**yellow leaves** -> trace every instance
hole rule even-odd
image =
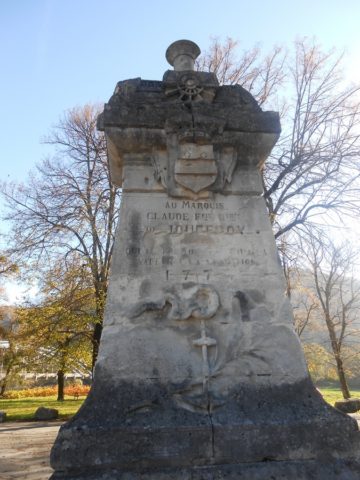
[[[9,275],[17,273],[19,270],[18,266],[14,263],[8,258],[4,255],[0,254],[0,275]]]
[[[315,343],[309,344],[304,344],[303,347],[309,371],[314,381],[325,380],[338,380],[337,372],[332,355],[326,348],[319,344]]]
[[[48,397],[56,395],[57,391],[57,386],[51,386],[47,387],[42,387],[32,388],[20,390],[9,390],[4,396],[4,398],[9,399],[16,399],[36,397]],[[65,387],[64,391],[65,395],[72,396],[86,396],[89,392],[91,386],[83,385],[77,385],[73,384]]]
[[[88,278],[75,262],[65,270],[62,265],[57,265],[44,276],[43,292],[44,296],[38,304],[19,308],[15,311],[19,331],[21,334],[18,339],[29,364],[36,368],[42,364],[52,368],[60,368],[66,371],[74,369],[88,371],[91,365],[92,335],[96,307],[94,293]]]

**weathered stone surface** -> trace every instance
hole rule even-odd
[[[2,411],[0,411],[0,423],[2,423],[6,421],[6,416],[7,416],[6,412]]]
[[[59,414],[58,410],[56,409],[49,408],[45,407],[39,407],[36,411],[34,416],[35,420],[43,421],[57,419]]]
[[[360,399],[356,398],[351,398],[349,399],[335,402],[335,408],[345,413],[354,413],[360,410]]]
[[[65,476],[61,474],[56,474],[51,478],[54,480],[190,480],[303,480],[311,480],[315,479],[332,480],[359,480],[360,463],[339,460],[331,461],[311,461],[275,462],[268,460],[264,460],[263,462],[254,464],[235,464],[192,467],[184,469],[175,469],[159,470],[155,472],[143,471],[121,471],[113,469],[105,473],[95,469],[78,475]]]
[[[194,70],[194,63],[196,59],[200,54],[200,50],[198,46],[193,42],[188,40],[180,40],[170,45],[166,52],[166,58],[169,63],[174,66],[175,71],[179,71]]]
[[[199,465],[262,462],[265,458],[276,461],[331,458],[333,451],[348,456],[350,452],[355,453],[358,446],[353,444],[357,431],[356,423],[350,418],[334,410],[324,403],[319,403],[319,396],[308,382],[276,388],[253,388],[244,386],[229,393],[226,404],[209,413],[198,403],[198,411],[191,411],[186,408],[179,408],[179,402],[174,400],[168,385],[141,384],[136,387],[131,383],[109,388],[107,381],[97,384],[82,412],[81,418],[75,419],[64,429],[60,442],[54,447],[53,456],[63,455],[61,468],[71,468],[75,464],[80,469],[100,465],[118,465],[125,469],[135,469],[180,468]],[[341,436],[336,434],[341,428]]]
[[[265,207],[259,170],[277,139],[280,131],[278,115],[272,112],[263,112],[249,93],[240,87],[219,87],[212,74],[184,71],[180,69],[166,73],[163,82],[150,82],[139,79],[120,82],[99,120],[99,126],[106,132],[113,181],[124,188],[101,344],[92,391],[77,416],[62,428],[52,452],[52,463],[58,479],[207,478],[238,478],[255,479],[288,478],[307,479],[358,478],[360,473],[358,462],[359,434],[355,420],[328,406],[311,384],[299,340],[294,332],[291,306],[284,294],[285,288],[271,227]]]

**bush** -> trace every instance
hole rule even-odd
[[[72,396],[85,396],[89,393],[90,387],[91,386],[86,385],[74,384],[66,387],[65,386],[64,392],[65,390],[65,395]]]
[[[49,387],[44,387],[30,388],[19,390],[10,390],[4,394],[4,398],[11,399],[19,399],[29,397],[34,397],[51,396],[56,395],[57,390],[56,386],[51,386]]]
[[[32,397],[45,397],[57,395],[57,386],[44,387],[31,388],[20,390],[10,390],[6,392],[3,398],[10,399],[18,399]],[[86,396],[90,390],[90,386],[80,385],[70,385],[64,388],[65,395],[77,397],[78,396]]]

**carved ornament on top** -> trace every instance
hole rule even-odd
[[[151,159],[154,167],[156,180],[160,182],[170,196],[196,199],[209,197],[214,192],[223,192],[226,182],[231,182],[237,162],[256,168],[264,161],[279,135],[280,127],[278,115],[273,112],[263,112],[252,95],[239,85],[220,86],[214,73],[194,70],[194,61],[201,51],[197,45],[187,40],[180,40],[169,47],[166,54],[168,61],[175,69],[166,71],[161,82],[136,78],[119,82],[113,95],[98,120],[98,128],[106,134],[111,175],[115,184],[122,186],[125,155],[129,163],[133,154],[139,154]],[[142,188],[134,184],[133,189]]]

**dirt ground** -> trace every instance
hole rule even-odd
[[[43,422],[35,423],[25,422],[23,423],[8,423],[0,424],[0,480],[48,480],[53,471],[50,466],[49,459],[50,450],[62,422]]]
[[[23,423],[8,423],[0,424],[0,480],[48,480],[53,471],[50,466],[49,461],[50,450],[62,422],[44,422],[34,423]],[[360,414],[354,415],[360,425]]]

